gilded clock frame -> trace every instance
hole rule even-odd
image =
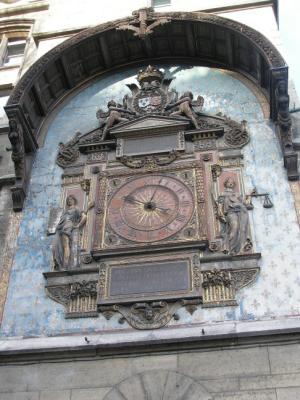
[[[150,172],[143,169],[137,171],[135,170],[122,169],[117,171],[114,169],[102,171],[99,175],[98,186],[96,190],[96,216],[94,221],[93,234],[94,239],[93,243],[92,254],[96,257],[101,254],[109,255],[117,250],[119,254],[121,249],[125,251],[148,247],[150,251],[160,245],[176,245],[180,244],[184,245],[204,248],[207,240],[206,203],[204,192],[204,170],[202,161],[195,160],[193,161],[183,161],[171,166],[153,168]],[[195,208],[192,217],[188,222],[181,230],[167,238],[151,243],[142,243],[131,241],[122,237],[112,230],[108,222],[107,207],[115,193],[127,182],[146,175],[149,176],[149,172],[154,175],[164,176],[178,179],[189,188],[193,195]]]

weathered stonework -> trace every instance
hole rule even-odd
[[[296,212],[299,225],[300,225],[300,183],[298,182],[291,182],[290,184],[291,190],[293,194],[294,199],[294,203]]]
[[[9,285],[11,270],[16,250],[17,239],[19,231],[20,222],[23,214],[14,214],[9,211],[9,222],[7,228],[5,239],[5,244],[1,254],[0,283],[0,326],[1,324]]]
[[[184,308],[178,311],[179,319],[170,321],[170,326],[195,323],[211,320],[218,321],[236,321],[268,318],[285,315],[296,316],[299,310],[297,275],[297,245],[299,238],[299,229],[293,206],[293,198],[289,190],[289,186],[284,177],[281,158],[277,148],[275,134],[264,119],[260,106],[253,94],[239,81],[234,79],[232,74],[224,74],[217,71],[195,67],[194,69],[181,70],[176,76],[176,89],[181,93],[193,87],[199,87],[199,92],[195,92],[195,96],[204,95],[206,107],[203,111],[215,114],[220,111],[237,121],[247,119],[251,140],[242,150],[244,158],[231,159],[224,155],[219,164],[226,171],[244,163],[245,170],[245,194],[250,193],[256,185],[258,193],[269,193],[275,207],[268,209],[263,208],[263,198],[252,198],[254,208],[250,215],[250,223],[254,236],[253,240],[254,248],[263,254],[260,264],[261,274],[254,284],[240,291],[237,297],[239,307],[201,308],[199,305],[192,315]],[[50,127],[44,147],[38,151],[36,162],[32,172],[32,181],[24,215],[22,220],[11,283],[15,289],[8,294],[2,327],[3,335],[53,334],[101,330],[105,331],[114,328],[122,331],[128,328],[127,322],[120,324],[117,316],[108,320],[102,314],[98,318],[72,319],[64,320],[64,307],[46,298],[43,287],[45,283],[41,273],[49,271],[51,263],[51,250],[52,237],[46,235],[50,208],[59,206],[61,186],[61,169],[54,163],[59,142],[67,143],[73,136],[76,131],[87,132],[98,128],[98,121],[94,110],[107,105],[102,99],[112,98],[111,93],[117,92],[120,97],[127,93],[123,79],[130,83],[137,70],[118,76],[119,84],[112,81],[99,82],[81,92],[60,111]],[[75,170],[63,178],[64,185],[81,185],[82,177]],[[26,301],[18,302],[18,308],[16,295],[21,292],[25,279],[31,286],[31,291],[26,293]],[[31,306],[38,301],[39,307],[35,307],[36,318],[33,322],[28,313]],[[291,247],[285,248],[281,238],[282,229]],[[98,172],[91,174],[93,182],[97,180]],[[94,192],[94,183],[91,182],[90,197]],[[78,110],[79,103],[85,106],[83,111]],[[106,163],[106,158],[101,156],[100,163]],[[289,268],[282,268],[282,259]],[[215,269],[212,264],[205,269],[210,270]],[[203,161],[208,167],[211,161]],[[84,260],[90,262],[86,254]],[[216,87],[221,89],[217,94]],[[264,156],[268,151],[268,159]],[[110,82],[113,86],[106,85]]]

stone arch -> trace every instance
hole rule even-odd
[[[160,370],[155,370],[153,371],[147,371],[128,378],[121,382],[108,392],[104,398],[104,400],[124,400],[136,398],[140,400],[146,400],[150,399],[161,400],[211,400],[212,396],[208,392],[203,386],[191,378],[187,376],[174,371]]]
[[[20,142],[18,149],[18,157],[14,157],[15,166],[19,162],[18,172],[22,166],[22,174],[18,174],[15,185],[12,190],[14,210],[22,210],[32,157],[38,147],[38,136],[41,125],[60,100],[92,78],[125,66],[173,60],[217,67],[240,72],[257,84],[269,99],[271,119],[276,120],[279,110],[279,102],[276,97],[278,83],[284,83],[283,93],[287,99],[287,79],[288,69],[284,60],[277,50],[263,35],[249,27],[238,22],[211,14],[187,12],[157,13],[150,9],[142,9],[132,13],[131,17],[109,22],[82,31],[53,49],[36,61],[22,77],[13,91],[5,108],[9,119],[16,122],[12,125],[17,126]],[[289,144],[289,158],[285,159],[285,165],[289,170],[291,157],[297,158]]]

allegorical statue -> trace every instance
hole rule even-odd
[[[52,248],[53,252],[54,269],[59,270],[65,270],[69,268],[76,267],[73,262],[74,257],[77,257],[77,254],[73,254],[78,247],[78,243],[74,243],[79,238],[75,234],[86,222],[88,210],[94,206],[93,202],[88,205],[87,211],[80,211],[77,205],[77,198],[73,195],[69,195],[66,200],[66,208],[63,212],[56,228],[56,233],[54,243]]]
[[[106,112],[101,109],[98,110],[96,115],[100,123],[100,128],[103,127],[104,129],[103,128],[102,138],[105,139],[106,137],[107,131],[114,125],[121,122],[126,122],[130,119],[124,116],[135,115],[135,113],[119,104],[117,104],[114,100],[110,100],[107,105],[108,111]]]
[[[247,208],[241,196],[235,193],[234,189],[236,185],[235,181],[231,178],[227,178],[224,183],[224,192],[218,198],[216,202],[217,208],[217,216],[221,222],[225,225],[224,250],[230,254],[234,255],[243,251],[250,242],[249,235],[249,221]]]
[[[131,90],[131,95],[127,94],[123,97],[122,105],[111,99],[107,105],[107,111],[99,109],[96,114],[99,121],[102,132],[101,138],[104,139],[108,138],[110,128],[117,124],[140,117],[146,114],[152,114],[168,116],[182,116],[190,120],[196,129],[198,129],[197,116],[201,113],[204,102],[204,98],[200,95],[194,101],[192,92],[188,91],[183,94],[178,100],[178,94],[175,89],[168,90],[173,78],[165,78],[165,73],[156,67],[150,65],[145,68],[140,70],[137,75],[138,86],[135,82],[126,85]]]
[[[186,117],[191,120],[191,121],[196,129],[199,129],[199,126],[197,122],[196,117],[195,111],[200,112],[204,103],[204,100],[202,96],[198,96],[196,101],[193,101],[193,96],[192,92],[188,91],[181,96],[180,96],[179,100],[166,106],[166,110],[174,108],[176,108],[176,111],[174,111],[169,115],[172,116],[181,115]]]

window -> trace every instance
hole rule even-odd
[[[161,7],[171,5],[171,0],[152,0],[152,7]]]
[[[26,40],[24,39],[18,39],[10,38],[12,39],[8,39],[7,43],[6,52],[3,58],[3,66],[18,65],[20,64],[23,58],[26,44]]]

